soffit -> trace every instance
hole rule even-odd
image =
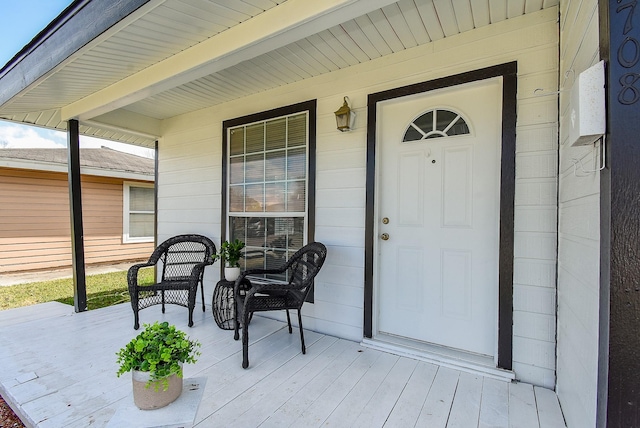
[[[235,65],[151,96],[126,106],[125,110],[156,119],[162,119],[212,106],[347,67],[477,28],[557,5],[559,0],[402,0],[319,32]],[[61,129],[66,129],[66,122],[60,120],[60,107],[70,104],[244,22],[284,2],[279,0],[166,0],[130,24],[100,41],[88,46],[40,82],[0,109],[0,118]],[[140,135],[81,124],[81,133],[148,146],[154,139],[150,136]]]

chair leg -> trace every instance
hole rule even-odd
[[[243,360],[242,365],[243,369],[247,369],[249,365],[248,352],[248,334],[249,312],[245,311],[243,314],[242,336],[243,354]]]
[[[197,291],[197,286],[198,284],[196,283],[194,288],[190,288],[187,292],[188,305],[189,317],[189,322],[188,326],[191,327],[193,326],[193,313],[196,305]]]
[[[288,324],[289,334],[292,334],[292,327],[290,319],[290,314],[288,309],[286,309],[286,312]]]
[[[161,296],[162,312],[164,315],[165,311],[165,291],[163,290],[161,290]]]
[[[202,309],[204,313],[205,311],[205,306],[204,289],[203,282],[201,279],[200,283],[201,287],[201,291]]]
[[[240,317],[242,316],[243,312],[243,308],[241,307],[242,303],[234,296],[234,304],[235,308],[234,315],[234,340],[239,340]]]
[[[299,325],[300,335],[302,347],[302,353],[305,354],[306,354],[306,350],[303,332],[302,319],[301,314],[301,310],[298,310],[298,315]]]
[[[138,330],[139,328],[139,317],[138,310],[139,312],[138,304],[138,300],[137,293],[130,293],[131,303],[134,314],[134,330]]]
[[[134,310],[134,330],[138,330],[139,328],[139,315],[137,310]]]

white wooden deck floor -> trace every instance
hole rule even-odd
[[[197,427],[310,427],[323,426],[346,427],[537,427],[565,427],[555,392],[522,383],[508,383],[362,347],[357,343],[305,330],[307,354],[301,355],[298,334],[289,335],[285,324],[256,316],[250,327],[250,369],[241,369],[241,343],[233,340],[233,333],[217,329],[208,307],[206,314],[196,308],[193,328],[187,328],[186,308],[168,306],[166,315],[156,306],[141,311],[141,323],[167,319],[203,344],[198,363],[184,367],[185,378],[206,377],[206,385],[195,420]],[[0,312],[0,392],[28,426],[49,427],[105,427],[131,391],[130,376],[116,377],[116,351],[138,333],[132,329],[133,317],[129,303],[75,315],[71,307],[55,302]]]

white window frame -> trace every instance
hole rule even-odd
[[[123,189],[123,243],[143,243],[154,242],[155,236],[145,237],[129,237],[130,228],[129,221],[131,212],[130,211],[130,189],[133,187],[154,189],[154,184],[135,182],[123,182]],[[137,211],[133,213],[155,214],[155,211]]]
[[[256,217],[269,218],[303,218],[303,241],[302,245],[306,245],[309,241],[308,233],[309,211],[309,196],[310,188],[309,184],[310,166],[310,139],[309,130],[310,110],[301,110],[295,112],[260,120],[243,123],[226,129],[227,137],[226,163],[227,165],[226,189],[223,190],[226,192],[226,229],[228,234],[231,229],[231,218],[235,217],[239,218],[243,217],[248,218]],[[304,211],[297,212],[291,211],[278,212],[256,211],[231,212],[230,208],[231,200],[230,196],[231,180],[230,173],[231,175],[230,161],[233,156],[230,155],[231,133],[233,129],[242,128],[246,128],[252,125],[268,122],[301,114],[305,114],[305,126],[306,134],[304,147],[305,149],[305,177],[304,181],[305,189],[305,202]]]

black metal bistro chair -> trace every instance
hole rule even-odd
[[[174,304],[187,307],[189,311],[189,327],[193,326],[193,314],[199,282],[201,286],[203,312],[205,311],[203,282],[203,276],[205,267],[213,263],[212,255],[216,253],[215,244],[205,236],[193,234],[175,236],[166,240],[156,248],[147,262],[131,266],[128,272],[128,285],[134,316],[134,329],[139,329],[139,310],[158,304],[162,304],[162,312],[165,313],[165,304]],[[140,268],[154,266],[160,263],[161,274],[160,281],[151,285],[138,285],[138,272]]]
[[[301,309],[313,285],[313,280],[320,270],[326,258],[327,250],[323,243],[315,242],[307,245],[298,250],[290,259],[277,269],[253,269],[243,272],[235,283],[234,289],[236,304],[239,308],[236,312],[234,340],[239,340],[239,326],[242,325],[243,362],[242,367],[247,368],[249,364],[248,357],[248,326],[254,312],[286,310],[289,331],[290,335],[292,331],[289,310],[297,309],[301,343],[302,353],[306,353],[302,324]],[[256,278],[257,275],[281,276],[283,280]],[[245,288],[248,280],[249,288]]]

